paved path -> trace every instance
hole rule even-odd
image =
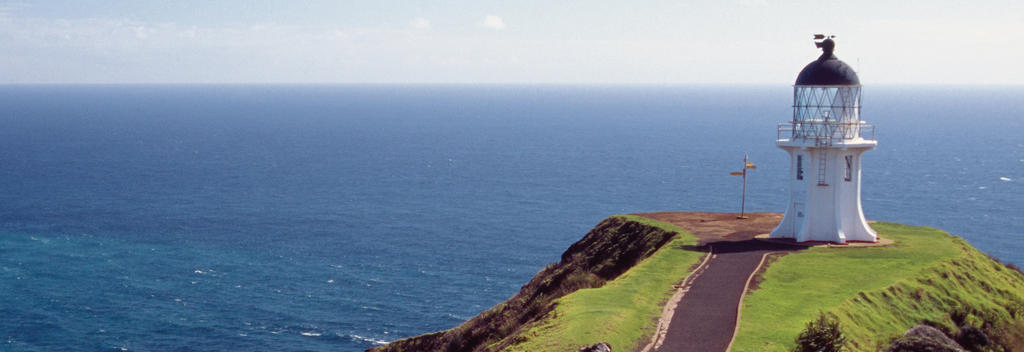
[[[758,267],[766,253],[778,251],[793,251],[802,248],[753,240],[757,234],[769,232],[781,218],[781,214],[763,213],[751,214],[749,219],[736,219],[734,214],[698,213],[649,213],[638,215],[675,224],[697,235],[701,240],[701,245],[709,245],[712,249],[712,256],[694,275],[682,289],[684,293],[672,314],[663,338],[654,347],[658,352],[713,351],[726,351],[733,337],[737,321],[738,308],[749,278]]]
[[[738,308],[749,277],[756,270],[765,254],[772,251],[791,250],[791,247],[751,240],[740,242],[728,242],[713,244],[712,258],[708,262],[702,273],[694,279],[690,287],[676,307],[665,338],[658,351],[680,352],[685,351],[726,351],[732,339],[737,321]]]

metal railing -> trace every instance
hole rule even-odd
[[[875,126],[861,122],[812,121],[804,121],[802,122],[787,122],[778,124],[777,137],[778,140],[810,139],[818,140],[820,145],[822,140],[827,140],[828,145],[833,140],[851,140],[859,138],[866,140],[875,140]]]

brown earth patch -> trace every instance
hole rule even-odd
[[[698,237],[701,245],[718,242],[735,242],[755,239],[756,235],[768,233],[781,221],[783,214],[779,213],[746,213],[747,219],[739,219],[736,213],[688,212],[653,212],[633,214],[655,220],[673,224],[686,230]]]

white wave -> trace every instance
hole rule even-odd
[[[450,313],[445,313],[445,316],[452,319],[459,321],[464,321],[469,320],[469,317],[461,316]]]
[[[1003,181],[1008,182],[1012,181],[1012,179],[1008,177],[1000,177],[1000,180]]]
[[[318,337],[322,335],[321,333],[317,332],[300,332],[300,335],[310,337]]]
[[[388,341],[384,340],[367,337],[365,337],[358,335],[352,334],[348,336],[352,340],[358,342],[367,342],[371,343],[375,345],[384,345],[389,343]]]

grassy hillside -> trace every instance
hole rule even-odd
[[[739,331],[732,351],[788,351],[794,346],[793,341],[807,322],[815,318],[819,310],[836,314],[851,342],[851,349],[857,351],[873,351],[916,324],[927,323],[952,334],[964,323],[986,328],[1009,345],[1024,346],[1024,275],[992,260],[961,239],[935,229],[886,223],[872,225],[881,236],[896,240],[895,246],[860,249],[836,248],[817,248],[784,256],[767,269],[759,288],[745,297]]]
[[[574,351],[580,347],[598,342],[607,342],[617,351],[631,351],[637,346],[641,346],[649,340],[665,303],[672,294],[671,286],[680,282],[700,260],[705,253],[695,250],[696,239],[689,235],[680,235],[648,259],[640,263],[615,280],[599,288],[579,290],[554,301],[557,307],[541,320],[526,327],[524,332],[516,335],[517,342],[504,351]],[[672,225],[634,217],[634,221],[679,232],[686,233]]]
[[[671,286],[679,281],[704,253],[687,249],[696,244],[696,238],[673,226],[634,216],[622,215],[605,219],[563,254],[560,262],[548,266],[540,272],[512,298],[486,311],[453,329],[397,341],[371,350],[380,352],[389,351],[494,351],[507,349],[529,351],[564,351],[601,341],[610,341],[618,352],[653,332],[655,321],[671,292]]]

